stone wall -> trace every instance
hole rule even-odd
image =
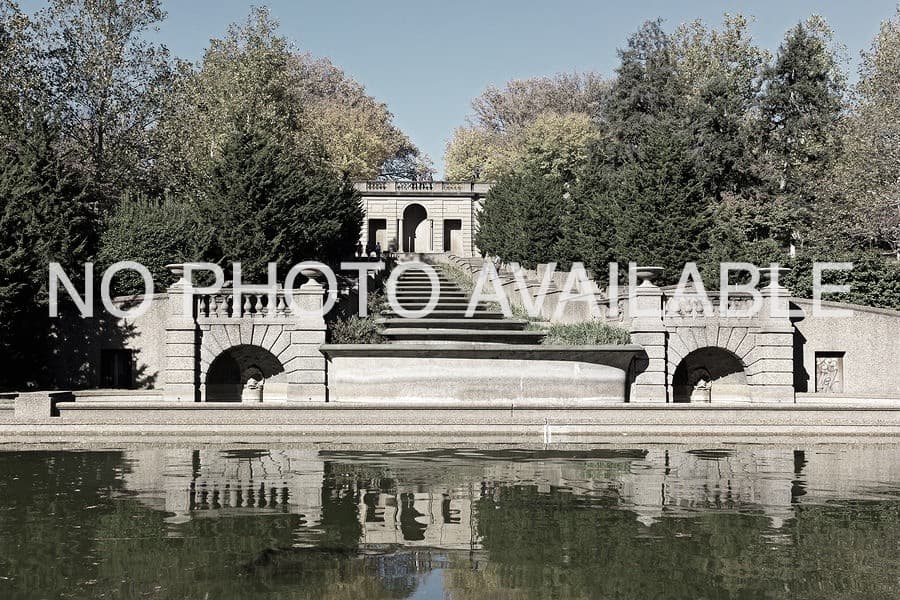
[[[900,398],[900,312],[833,302],[822,302],[823,308],[829,310],[841,309],[850,311],[851,315],[847,319],[812,315],[812,300],[792,299],[792,306],[803,311],[803,317],[793,318],[795,358],[795,387],[798,392],[827,397],[857,397],[869,399]]]
[[[98,302],[94,317],[82,317],[73,305],[66,303],[60,305],[60,316],[55,322],[55,328],[48,368],[55,381],[55,387],[63,389],[97,388],[102,386],[100,369],[104,350],[134,350],[135,388],[152,389],[160,387],[165,355],[165,294],[154,294],[148,311],[135,319],[118,319],[109,315]],[[143,295],[117,297],[113,299],[115,305],[124,310],[138,305],[144,299]]]
[[[362,200],[365,214],[361,237],[364,248],[374,245],[375,240],[370,239],[370,223],[374,220],[384,219],[385,230],[377,235],[384,251],[392,248],[401,252],[407,251],[402,242],[404,227],[404,219],[407,208],[417,205],[425,210],[425,218],[416,229],[415,253],[444,253],[445,221],[451,220],[458,221],[460,226],[458,233],[451,234],[458,252],[467,256],[471,256],[477,253],[474,242],[475,212],[477,208],[476,201],[469,197],[443,198],[408,196],[364,196]]]

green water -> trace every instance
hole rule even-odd
[[[0,451],[0,598],[169,598],[173,599],[316,598],[518,598],[703,599],[721,598],[860,599],[900,598],[900,446],[812,446],[801,448],[699,448],[654,446],[591,451],[463,450],[338,452],[288,448],[249,450],[159,448],[100,451]]]

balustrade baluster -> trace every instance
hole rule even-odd
[[[270,311],[269,302],[269,296],[266,294],[260,294],[257,299],[257,314],[262,317],[267,316]]]

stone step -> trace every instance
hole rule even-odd
[[[430,281],[426,279],[418,280],[404,280],[402,279],[397,281],[397,287],[430,287]],[[438,280],[438,285],[442,287],[459,287],[455,282],[446,280]]]
[[[525,331],[503,331],[460,329],[393,328],[381,330],[381,335],[391,342],[461,342],[484,343],[513,344],[539,344],[545,334],[541,332]]]
[[[439,299],[432,308],[432,310],[460,310],[464,312],[469,308],[469,300],[443,300]],[[404,300],[400,299],[400,306],[407,309],[417,310],[428,306],[428,301],[424,300]],[[480,302],[475,305],[475,308],[487,308],[488,304],[485,302]]]
[[[424,318],[420,319],[398,318],[380,319],[376,322],[386,330],[400,328],[433,329],[454,329],[506,331],[523,331],[528,326],[528,321],[513,319],[477,319],[473,318],[453,319],[436,319]]]
[[[466,310],[433,310],[427,315],[420,318],[437,319],[504,319],[503,312],[488,310],[478,307],[471,317],[466,317]],[[380,313],[383,318],[403,318],[392,311],[384,310]]]
[[[430,279],[426,274],[422,273],[405,273],[400,275],[398,279],[400,281],[426,281]],[[452,279],[441,273],[437,271],[436,276],[438,280],[447,281],[451,281]]]
[[[423,293],[416,291],[410,291],[398,290],[396,294],[397,298],[422,299],[427,299],[431,297],[431,293]],[[468,299],[469,295],[461,291],[440,290],[437,295],[441,298],[451,298]]]
[[[402,290],[429,290],[433,287],[427,282],[420,283],[398,282],[395,289]],[[462,288],[453,283],[443,282],[434,287],[440,289],[444,289],[456,291],[462,291]]]
[[[412,293],[397,293],[396,297],[400,299],[413,301],[417,300],[426,301],[431,297],[431,293],[424,291],[419,291]],[[450,293],[443,291],[436,292],[435,295],[438,299],[444,300],[461,301],[469,301],[470,296],[463,294]]]
[[[402,280],[402,279],[396,283],[398,286],[409,287],[431,287],[431,282],[424,278],[422,281],[418,281]],[[451,287],[459,287],[455,281],[442,281],[438,280],[438,284],[442,286]]]
[[[396,282],[398,286],[408,286],[413,287],[417,286],[421,287],[426,286],[430,286],[430,280],[426,279],[414,279],[416,280],[408,279],[400,279]],[[438,279],[438,284],[442,286],[449,286],[458,287],[458,284],[454,281]]]

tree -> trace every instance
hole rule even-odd
[[[752,145],[753,112],[760,89],[762,70],[769,57],[767,52],[754,45],[747,29],[748,20],[740,15],[726,15],[722,30],[710,29],[699,20],[677,27],[672,37],[678,76],[682,82],[695,149],[698,173],[703,178],[705,194],[718,202],[727,194],[741,194],[759,184],[753,168]]]
[[[543,175],[533,170],[509,174],[501,178],[491,189],[485,199],[483,209],[479,216],[479,227],[476,233],[476,243],[483,252],[499,256],[506,261],[517,262],[525,268],[534,268],[538,263],[551,262],[565,263],[566,224],[570,197],[563,182]]]
[[[508,82],[503,90],[492,85],[472,102],[474,114],[466,125],[457,129],[445,152],[446,173],[447,179],[492,181],[520,167],[522,162],[538,153],[547,173],[572,160],[573,155],[583,151],[581,144],[596,133],[610,84],[598,75],[590,72],[582,74],[573,73]]]
[[[185,62],[179,65],[180,76],[167,101],[165,114],[156,133],[156,140],[162,149],[163,169],[168,173],[169,189],[176,196],[190,194],[192,190],[202,186],[207,173],[221,157],[225,147],[242,128],[254,127],[291,148],[293,152],[309,157],[318,156],[318,144],[314,142],[311,127],[305,123],[304,110],[299,91],[292,86],[292,48],[286,39],[277,35],[277,24],[270,17],[266,9],[255,9],[244,24],[231,24],[224,39],[212,39],[197,70]]]
[[[597,127],[585,113],[571,113],[563,115],[549,112],[537,116],[532,122],[525,126],[522,132],[521,167],[542,174],[548,178],[569,182],[575,181],[576,173],[587,157],[588,146],[600,135]]]
[[[0,130],[0,141],[10,144],[19,141],[18,136],[23,127],[28,127],[45,120],[48,101],[48,90],[39,68],[36,45],[32,23],[29,18],[20,11],[17,5],[9,0],[0,0],[0,120],[3,126]]]
[[[474,117],[473,124],[489,131],[500,133],[513,132],[524,127],[540,115],[550,112],[558,114],[583,113],[595,120],[602,118],[603,105],[611,84],[601,76],[592,72],[580,73],[560,73],[553,76],[509,81],[503,90],[491,85],[472,102]]]
[[[63,146],[91,183],[105,199],[107,207],[124,188],[146,189],[156,185],[150,172],[153,155],[149,133],[161,115],[162,98],[171,82],[169,54],[165,46],[146,41],[145,32],[155,28],[165,15],[158,0],[51,0],[49,6],[38,14],[35,25],[39,42],[41,67],[52,95],[54,118],[60,123]]]
[[[790,207],[792,232],[791,240],[780,240],[802,245],[808,233],[811,216],[817,197],[816,191],[840,154],[839,127],[844,79],[832,43],[832,32],[822,18],[814,16],[788,30],[774,63],[764,71],[763,92],[759,102],[760,126],[757,151],[760,168],[773,196]]]
[[[233,134],[223,148],[221,157],[211,168],[203,208],[205,219],[215,234],[207,257],[223,263],[241,262],[245,278],[261,280],[267,275],[267,262],[278,262],[282,277],[287,268],[305,260],[319,260],[333,264],[352,253],[362,225],[362,209],[358,196],[348,180],[335,175],[263,131],[251,127]]]
[[[308,54],[293,56],[294,83],[299,89],[302,103],[309,108],[310,115],[317,129],[316,135],[321,141],[335,168],[353,178],[419,179],[429,176],[432,170],[428,158],[421,155],[417,147],[393,124],[393,116],[386,106],[365,93],[365,88],[325,58],[315,58]]]
[[[452,141],[448,144],[445,155],[445,177],[452,181],[496,181],[503,175],[512,171],[514,162],[512,150],[504,137],[496,133],[473,127],[459,127],[454,133]]]
[[[165,266],[170,263],[201,261],[204,253],[211,243],[212,231],[202,219],[199,206],[195,200],[178,200],[171,198],[156,198],[135,194],[124,197],[105,221],[97,259],[98,269],[104,269],[116,262],[126,260],[135,261],[147,267],[151,274],[157,292],[163,291],[174,282],[173,277]],[[144,285],[139,274],[129,271],[122,271],[112,283],[116,294],[130,294],[143,293]]]
[[[418,178],[430,173],[427,161],[409,139],[393,123],[393,117],[384,105],[365,93],[365,89],[328,61],[301,52],[286,38],[278,34],[278,24],[265,8],[254,8],[244,23],[231,25],[224,38],[211,40],[199,66],[181,64],[179,79],[158,132],[158,142],[165,149],[163,159],[176,193],[186,192],[195,187],[222,153],[224,146],[237,131],[252,125],[288,146],[293,152],[332,170],[338,175],[353,177],[371,177]]]
[[[657,21],[647,23],[629,39],[626,48],[620,51],[621,63],[617,70],[618,76],[606,108],[606,127],[600,140],[592,145],[574,194],[582,216],[579,253],[590,267],[602,271],[610,261],[662,265],[668,278],[677,277],[686,261],[697,260],[706,247],[704,216],[710,207],[695,160],[684,81],[679,77],[673,43]]]
[[[6,362],[0,378],[0,388],[22,388],[42,381],[42,365],[46,364],[48,345],[52,343],[47,306],[48,265],[51,261],[60,263],[78,288],[83,286],[84,263],[90,260],[96,245],[96,215],[92,209],[95,200],[87,193],[79,178],[56,153],[57,133],[47,126],[11,129],[6,125],[3,139],[17,141],[0,149],[0,352]]]
[[[819,245],[826,247],[848,248],[857,247],[890,250],[900,261],[900,9],[894,17],[883,22],[870,51],[864,53],[851,113],[842,121],[842,151],[826,189],[830,203],[821,206],[814,219],[814,227]]]

